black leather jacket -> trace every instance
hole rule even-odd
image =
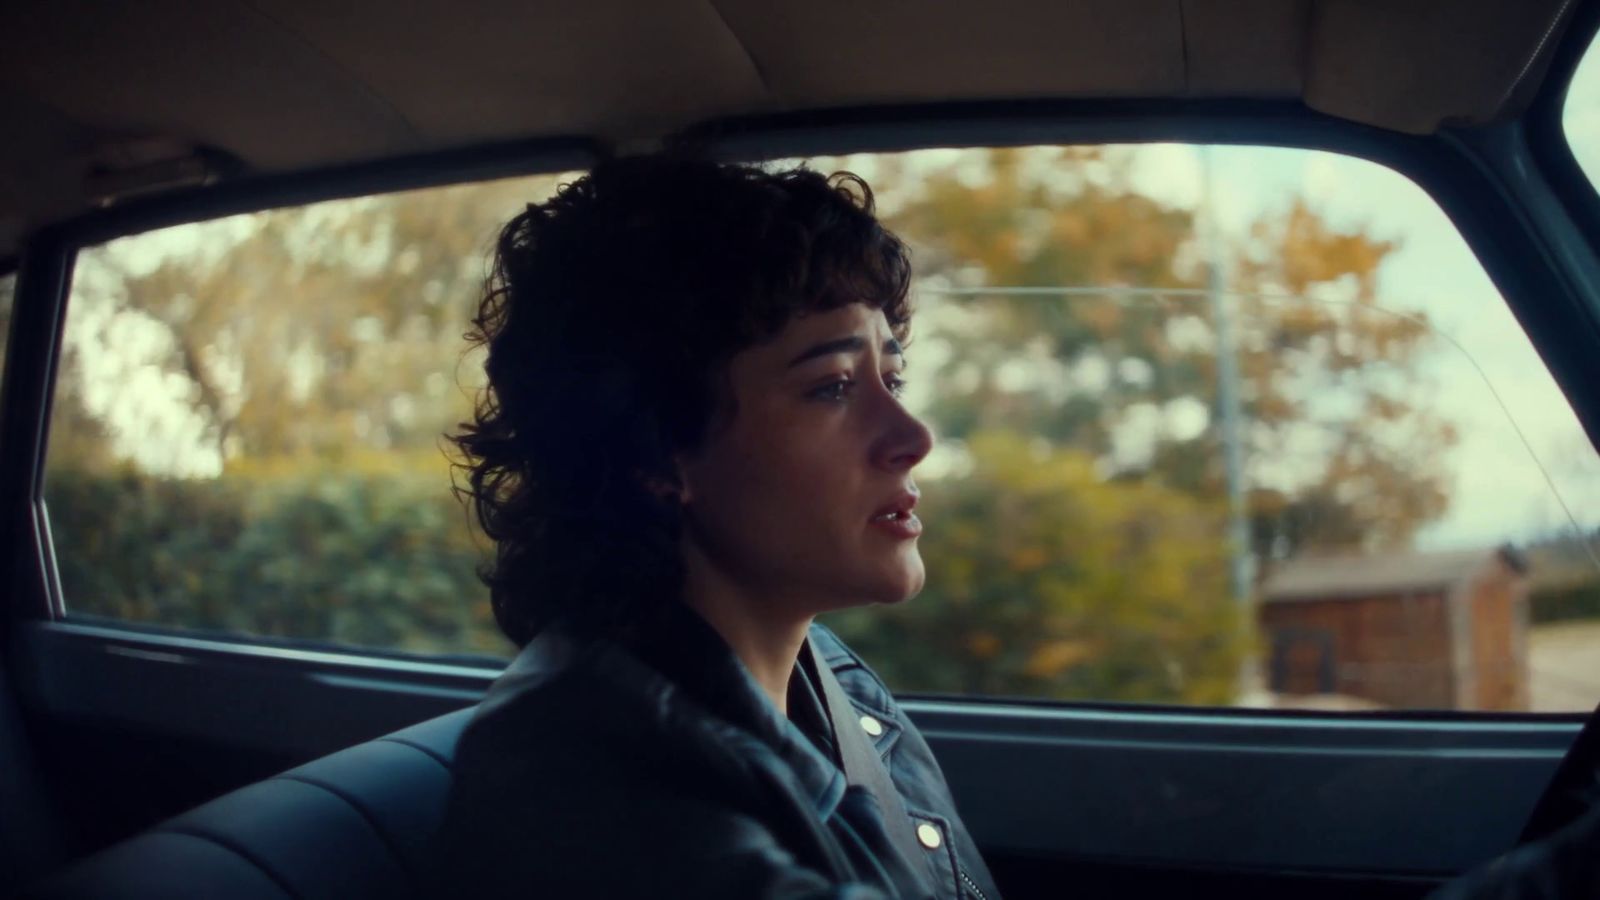
[[[718,634],[688,609],[680,609],[651,641],[629,650],[614,642],[580,642],[549,628],[528,645],[493,687],[458,744],[456,778],[441,832],[439,889],[460,896],[576,897],[821,898],[939,897],[999,900],[999,892],[954,807],[944,778],[928,746],[877,676],[828,629],[815,624],[808,637],[855,707],[848,715],[871,737],[916,828],[920,858],[895,851],[874,796],[848,781],[837,762],[833,730],[818,698],[817,676],[800,666],[791,686],[789,718],[779,714]]]

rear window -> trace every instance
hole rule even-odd
[[[826,619],[902,693],[1062,700],[1316,709],[1582,710],[1600,700],[1600,568],[1594,560],[1600,466],[1569,406],[1459,234],[1420,188],[1381,166],[1328,153],[1266,148],[1134,145],[950,149],[811,160],[814,168],[856,170],[877,190],[884,220],[912,244],[917,308],[906,402],[935,428],[939,444],[921,467],[928,588],[908,604],[836,614]],[[133,236],[81,252],[72,290],[45,489],[68,616],[230,636],[429,656],[505,656],[475,572],[490,550],[452,494],[442,435],[463,418],[483,371],[462,344],[496,226],[557,183],[547,177],[397,194],[262,213]]]
[[[80,251],[74,273],[44,487],[68,616],[227,635],[431,656],[506,656],[512,648],[494,627],[477,569],[489,549],[454,496],[444,434],[468,417],[483,368],[464,343],[498,227],[526,205],[552,193],[558,176],[540,176],[287,208],[144,233]]]

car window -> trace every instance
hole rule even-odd
[[[1562,117],[1562,125],[1570,147],[1581,168],[1593,184],[1600,178],[1600,54],[1591,46],[1578,65],[1570,82]]]
[[[1386,168],[1329,153],[1264,148],[1148,145],[935,150],[811,160],[815,168],[856,170],[875,187],[883,219],[912,246],[917,308],[906,401],[940,437],[921,468],[928,586],[909,603],[832,615],[827,620],[901,692],[1061,700],[1330,709],[1580,710],[1600,696],[1600,569],[1593,556],[1600,467],[1570,408],[1460,236],[1422,190]],[[482,369],[462,343],[496,225],[554,188],[553,177],[412,192],[268,212],[137,235],[81,252],[73,284],[45,489],[67,615],[76,618],[424,655],[506,655],[475,573],[488,548],[453,495],[442,435],[464,417]]]
[[[947,150],[812,160],[817,168],[855,170],[878,188],[883,218],[913,246],[918,315],[910,348],[908,403],[931,423],[940,440],[921,470],[927,588],[900,607],[838,613],[831,622],[899,691],[1057,699],[1331,709],[1581,710],[1600,700],[1600,580],[1593,552],[1597,459],[1573,413],[1469,249],[1436,205],[1409,180],[1367,161],[1302,150],[1155,145]]]
[[[462,340],[476,306],[496,229],[528,203],[549,196],[560,176],[542,176],[315,204],[162,229],[83,249],[75,263],[44,489],[67,616],[232,635],[429,655],[508,655],[510,647],[495,628],[477,572],[487,547],[453,492],[444,434],[468,417],[483,367]]]

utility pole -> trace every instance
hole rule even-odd
[[[1228,536],[1230,551],[1230,579],[1233,599],[1239,605],[1246,630],[1252,626],[1254,614],[1252,599],[1254,568],[1251,550],[1244,484],[1244,437],[1237,349],[1233,326],[1234,298],[1225,288],[1218,225],[1214,211],[1212,147],[1203,144],[1199,149],[1202,172],[1201,224],[1207,271],[1207,287],[1216,339],[1217,377],[1217,401],[1229,507]],[[1240,671],[1239,686],[1241,693],[1254,687],[1257,669],[1253,660],[1247,658]]]

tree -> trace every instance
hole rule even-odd
[[[1225,485],[1216,402],[1217,331],[1191,211],[1164,205],[1131,187],[1128,154],[1099,147],[970,151],[919,173],[916,191],[879,178],[889,224],[914,244],[922,308],[911,376],[931,383],[926,415],[962,461],[926,488],[929,527],[921,541],[930,576],[924,593],[903,608],[846,614],[837,623],[901,689],[1144,701],[1229,702],[1252,638],[1226,581]],[[1254,551],[1265,560],[1315,550],[1406,547],[1417,529],[1443,513],[1449,493],[1440,463],[1455,435],[1418,394],[1430,333],[1425,319],[1388,314],[1377,306],[1378,272],[1397,246],[1355,229],[1334,229],[1299,199],[1258,219],[1245,239],[1224,248],[1228,257],[1252,481],[1248,502]],[[1022,296],[984,289],[1011,286],[1073,289],[1055,296]]]
[[[181,378],[195,412],[204,420],[206,440],[223,461],[286,455],[338,459],[351,447],[429,448],[470,409],[456,379],[475,372],[464,360],[462,334],[471,318],[486,271],[487,252],[499,227],[524,204],[550,194],[556,179],[550,176],[424,190],[260,213],[246,220],[243,236],[210,222],[198,237],[204,251],[171,254],[149,271],[135,271],[125,255],[102,251],[87,260],[109,271],[108,319],[122,313],[154,320],[168,338],[153,363]]]
[[[1398,244],[1328,227],[1303,200],[1294,199],[1280,215],[1260,219],[1252,229],[1252,240],[1238,250],[1236,268],[1242,321],[1249,324],[1251,351],[1241,355],[1241,370],[1252,399],[1248,415],[1270,427],[1255,433],[1251,452],[1263,458],[1283,458],[1296,438],[1314,437],[1319,456],[1297,484],[1259,485],[1251,496],[1254,550],[1264,559],[1281,558],[1306,547],[1369,550],[1406,548],[1420,527],[1440,517],[1448,507],[1450,489],[1442,458],[1457,441],[1456,429],[1427,405],[1426,379],[1417,361],[1432,348],[1433,333],[1425,317],[1391,312],[1379,306],[1377,273]],[[1311,299],[1330,286],[1338,290],[1334,299]]]
[[[1128,183],[1129,156],[1102,148],[1027,148],[977,152],[923,177],[923,189],[888,214],[889,224],[912,239],[931,324],[921,335],[944,356],[933,372],[930,416],[954,442],[977,430],[1008,427],[1089,453],[1120,480],[1149,478],[1204,497],[1225,493],[1217,415],[1199,429],[1176,429],[1169,420],[1176,404],[1214,408],[1216,389],[1215,318],[1204,295],[1192,213],[1142,196]],[[1456,439],[1453,429],[1417,397],[1425,379],[1416,363],[1430,348],[1426,319],[1387,312],[1377,305],[1377,275],[1397,244],[1328,225],[1302,200],[1260,217],[1247,239],[1229,248],[1249,458],[1282,461],[1293,445],[1304,458],[1293,474],[1261,472],[1249,499],[1256,553],[1271,559],[1310,549],[1403,548],[1419,528],[1445,512],[1449,494],[1440,459]],[[940,296],[950,286],[1091,288],[1099,291],[1054,297]],[[1141,417],[1148,436],[1146,452],[1118,452],[1118,434],[1136,430]],[[1124,288],[1169,290],[1166,295],[1130,294]]]
[[[1007,429],[970,435],[973,471],[928,491],[921,549],[928,568],[928,590],[901,606],[873,608],[835,615],[829,622],[899,690],[1222,705],[1230,702],[1245,640],[1240,610],[1227,593],[1225,548],[1218,539],[1225,508],[1157,484],[1109,482],[1098,476],[1093,460],[1080,450],[1055,448]]]
[[[545,177],[407,193],[270,212],[137,238],[86,252],[80,257],[58,390],[46,490],[70,609],[148,623],[428,652],[504,652],[474,571],[488,548],[453,495],[442,437],[470,412],[468,392],[481,378],[461,339],[481,291],[488,247],[498,228],[525,203],[549,193],[555,179]],[[170,454],[211,453],[222,477],[191,479],[177,466],[130,454],[163,439]],[[199,426],[195,434],[140,435],[149,421],[127,412],[143,402],[149,415],[185,410]]]
[[[1223,478],[1214,405],[1216,324],[1204,294],[1192,212],[1143,196],[1131,186],[1126,153],[1090,148],[967,151],[930,171],[887,156],[872,177],[889,224],[913,242],[923,306],[911,375],[932,385],[928,413],[958,462],[926,485],[928,588],[911,605],[838,617],[836,626],[902,689],[1127,700],[1227,703],[1250,637],[1227,587]],[[199,621],[260,633],[432,650],[496,647],[482,595],[467,575],[485,548],[448,508],[448,477],[439,438],[468,412],[456,380],[482,377],[460,340],[477,300],[491,236],[522,204],[551,190],[547,179],[431,190],[262,214],[216,230],[214,243],[147,263],[114,248],[88,257],[75,305],[108,334],[70,346],[66,392],[117,391],[96,354],[133,353],[114,331],[136,325],[155,335],[127,365],[158,368],[175,404],[190,410],[222,477],[191,483],[145,465],[122,473],[86,453],[119,437],[114,402],[81,403],[86,416],[56,423],[83,438],[82,477],[52,494],[59,545],[73,547],[76,591],[104,593],[117,613],[184,625]],[[1276,461],[1309,442],[1292,466],[1258,470],[1250,502],[1258,553],[1286,554],[1327,547],[1400,546],[1443,509],[1449,493],[1437,465],[1454,435],[1415,395],[1428,326],[1377,308],[1377,275],[1395,245],[1328,224],[1303,202],[1264,217],[1230,253],[1251,458]],[[1089,288],[1067,297],[943,296],[939,289],[1017,286]],[[179,558],[208,558],[204,582],[190,585]],[[148,519],[119,512],[146,502],[180,509]]]

